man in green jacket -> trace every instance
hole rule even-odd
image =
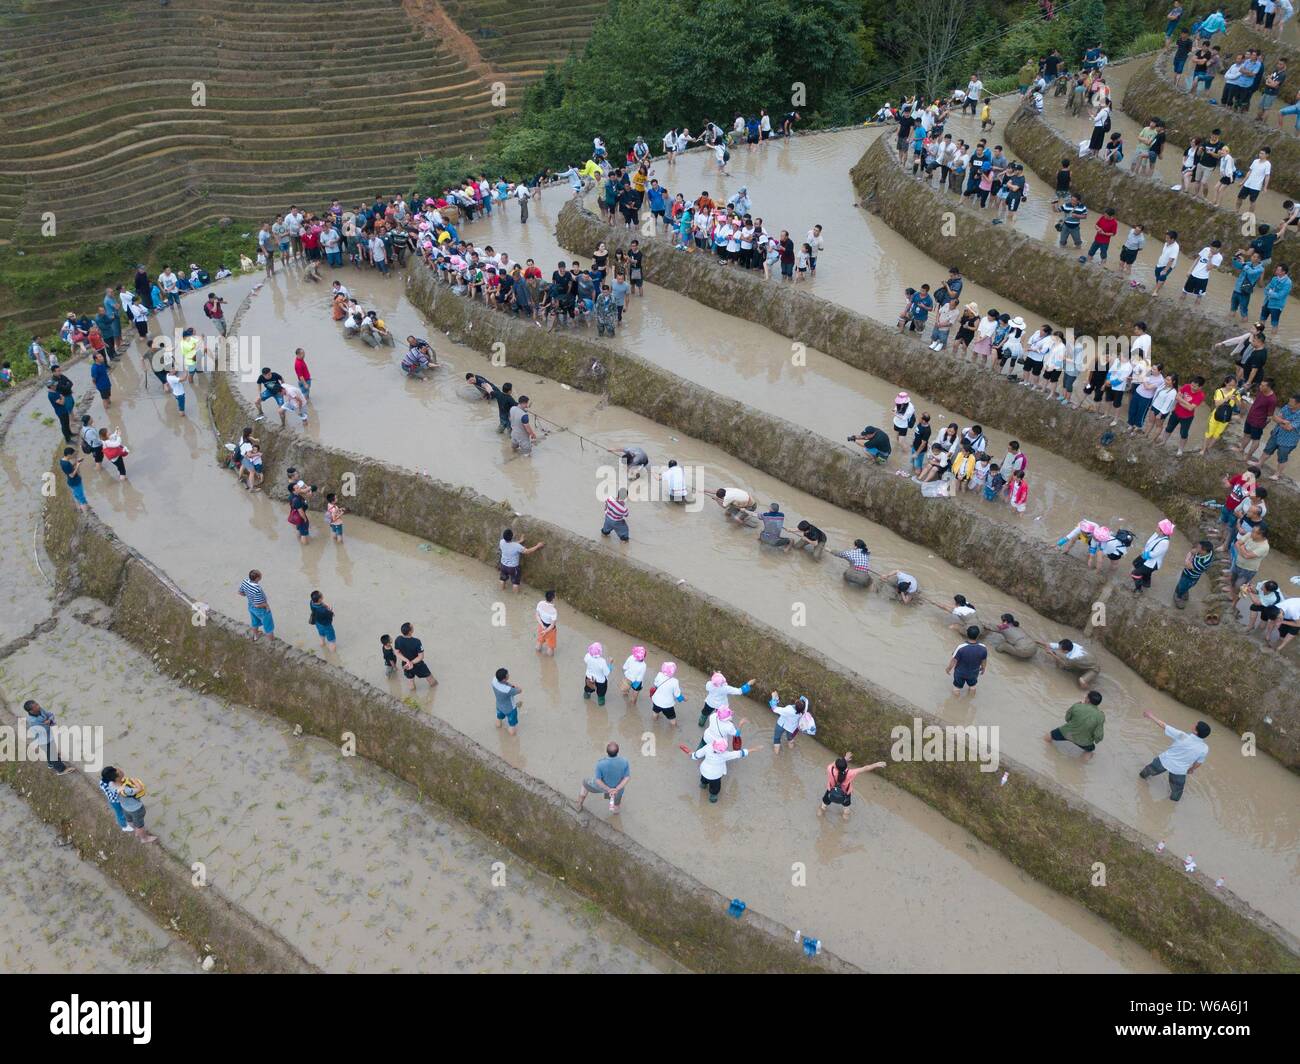
[[[1056,741],[1070,741],[1083,750],[1081,761],[1091,761],[1097,745],[1103,740],[1105,715],[1099,707],[1102,700],[1102,694],[1095,690],[1088,693],[1086,701],[1074,704],[1067,711],[1064,725],[1051,731],[1044,739],[1049,743]]]

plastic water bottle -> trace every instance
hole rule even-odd
[[[1009,771],[1004,771],[1004,772],[1000,780],[1000,786],[1005,786],[1008,781],[1009,775]]]
[[[1194,872],[1196,869],[1196,864],[1193,855],[1189,854],[1184,860],[1185,872],[1190,873]]]
[[[1219,889],[1223,888],[1225,884],[1225,879],[1222,877],[1218,877],[1215,882],[1215,887]]]
[[[1163,853],[1166,847],[1166,844],[1164,840],[1161,840],[1157,845],[1156,849],[1158,853]]]

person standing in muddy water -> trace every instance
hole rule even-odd
[[[506,528],[498,544],[499,558],[499,574],[501,590],[505,591],[508,582],[513,586],[516,593],[521,592],[521,567],[522,557],[536,552],[544,546],[544,542],[539,542],[530,547],[525,547],[522,537],[517,540],[512,529]]]
[[[261,585],[262,573],[255,569],[248,571],[247,579],[241,582],[237,592],[245,598],[250,620],[251,637],[256,640],[263,631],[268,638],[274,638],[275,623],[268,599]]]
[[[1139,778],[1144,779],[1165,773],[1169,773],[1169,794],[1172,801],[1177,802],[1181,799],[1187,780],[1208,757],[1208,746],[1205,741],[1211,732],[1210,726],[1203,721],[1198,721],[1193,733],[1184,732],[1171,726],[1147,710],[1142,715],[1160,727],[1173,742],[1169,748],[1157,756],[1139,772]]]
[[[973,624],[966,628],[965,642],[954,651],[944,672],[953,677],[953,685],[961,695],[963,688],[968,688],[971,696],[976,695],[975,687],[987,669],[988,650],[979,641],[981,631],[978,625]]]
[[[869,765],[851,769],[849,765],[852,759],[852,751],[842,756],[827,766],[827,787],[817,808],[818,816],[823,816],[832,803],[842,806],[842,820],[849,820],[853,784],[856,777],[862,773],[871,772],[884,768],[887,763],[882,761]]]
[[[424,657],[422,641],[415,637],[413,623],[405,622],[401,625],[399,637],[393,641],[393,646],[411,691],[415,691],[417,678],[425,679],[429,688],[436,686],[437,682],[433,677]]]
[[[1105,713],[1099,708],[1104,696],[1099,691],[1090,691],[1083,702],[1075,703],[1067,710],[1063,725],[1054,729],[1045,736],[1046,743],[1069,741],[1083,751],[1080,760],[1086,763],[1093,758],[1097,745],[1103,740],[1104,734]]]

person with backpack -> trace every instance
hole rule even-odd
[[[1240,404],[1240,394],[1235,374],[1225,376],[1221,385],[1214,393],[1211,414],[1207,422],[1203,444],[1198,454],[1204,455],[1221,439],[1232,420]]]
[[[842,806],[842,819],[847,820],[850,815],[853,785],[857,776],[886,767],[887,762],[881,761],[869,765],[851,769],[849,765],[853,756],[850,751],[827,766],[827,786],[817,810],[819,816],[823,815],[832,803]]]
[[[126,820],[128,827],[141,842],[152,843],[157,841],[157,836],[150,833],[144,828],[145,814],[145,806],[139,799],[146,793],[144,785],[140,780],[128,777],[121,770],[109,765],[101,771],[101,780],[106,794],[110,796],[110,805],[115,798]]]
[[[1168,550],[1170,540],[1175,528],[1173,522],[1165,518],[1158,523],[1156,532],[1149,537],[1138,560],[1135,562],[1131,577],[1135,594],[1141,594],[1145,589],[1150,587],[1153,574],[1159,569]]]

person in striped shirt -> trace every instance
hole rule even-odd
[[[620,487],[615,497],[606,500],[604,521],[601,531],[602,536],[607,536],[612,532],[616,532],[621,541],[625,542],[629,541],[629,530],[627,520],[629,510],[626,502],[628,495],[628,490]]]
[[[260,584],[262,576],[260,571],[254,569],[249,571],[248,578],[239,584],[238,593],[245,598],[250,617],[253,639],[259,638],[259,632],[264,631],[268,638],[273,638],[274,622],[267,598]]]
[[[1174,602],[1177,608],[1185,608],[1190,589],[1198,583],[1202,575],[1208,570],[1214,559],[1214,550],[1212,542],[1206,538],[1198,543],[1198,550],[1188,551],[1184,561],[1184,567],[1174,591]]]
[[[871,583],[869,550],[864,540],[858,538],[851,549],[837,552],[833,556],[846,560],[850,565],[844,572],[844,579],[849,582],[866,587]]]

